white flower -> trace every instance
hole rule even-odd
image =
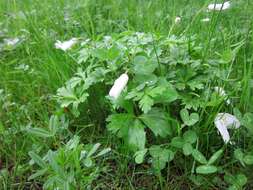
[[[210,18],[206,17],[208,18],[204,18],[200,20],[203,22],[209,22],[210,20]]]
[[[218,113],[216,117],[214,122],[216,127],[219,131],[225,143],[229,142],[230,138],[230,136],[228,130],[228,129],[232,128],[236,128],[236,129],[240,127],[240,123],[238,119],[234,116],[228,113]]]
[[[229,8],[230,8],[230,2],[228,1],[225,2],[220,4],[210,4],[208,5],[208,9],[209,11],[214,10],[218,11],[225,10]]]
[[[4,43],[8,46],[15,46],[19,41],[20,43],[20,39],[18,38],[7,38],[9,39],[4,39]]]
[[[214,91],[220,95],[218,96],[224,97],[226,99],[226,103],[229,104],[231,103],[230,99],[228,97],[224,89],[221,87],[216,86],[215,88],[214,86]]]
[[[114,84],[110,90],[109,95],[110,96],[114,98],[115,99],[117,99],[121,93],[124,88],[127,84],[129,78],[127,74],[125,73],[123,74],[119,77],[119,78],[115,80]]]
[[[175,19],[175,23],[179,23],[181,21],[181,17],[177,16]]]
[[[73,38],[67,41],[62,42],[58,40],[55,44],[55,48],[57,49],[61,49],[61,50],[65,51],[69,49],[78,42],[78,39],[77,38]]]

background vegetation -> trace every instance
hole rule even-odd
[[[74,0],[70,1],[58,0],[21,0],[0,0],[0,189],[7,189],[48,189],[93,189],[244,189],[252,189],[253,121],[252,117],[253,109],[253,55],[252,27],[253,15],[253,2],[249,0],[231,1],[231,8],[225,11],[207,12],[206,6],[217,1],[177,0]],[[112,118],[107,119],[109,115],[124,112],[115,108],[106,96],[114,80],[128,69],[131,80],[135,76],[134,67],[122,64],[116,68],[105,69],[115,59],[124,60],[116,53],[116,57],[109,57],[109,53],[92,51],[88,61],[84,61],[87,50],[96,50],[97,45],[105,46],[104,36],[112,36],[113,42],[127,46],[122,38],[130,39],[137,32],[143,32],[151,41],[143,42],[142,51],[147,54],[150,43],[153,48],[168,51],[165,58],[174,59],[177,63],[185,54],[193,62],[199,60],[210,67],[200,66],[194,72],[203,79],[204,90],[200,88],[199,97],[205,97],[204,91],[215,86],[223,86],[232,101],[231,106],[219,99],[209,108],[198,106],[195,110],[193,106],[201,103],[195,101],[197,96],[192,95],[186,104],[179,100],[169,104],[164,103],[155,106],[174,113],[170,116],[176,120],[180,126],[184,123],[197,133],[198,140],[190,140],[195,148],[201,152],[206,158],[210,158],[216,151],[222,150],[222,156],[218,155],[218,172],[205,175],[197,175],[193,170],[198,161],[202,164],[207,163],[197,156],[189,157],[179,148],[172,152],[178,152],[170,163],[166,157],[165,167],[154,168],[154,157],[151,152],[142,164],[136,164],[135,152],[141,147],[131,149],[122,138],[118,138],[108,126]],[[94,76],[88,72],[89,64],[98,67],[104,63],[102,72],[110,74],[103,78],[94,80],[98,83],[91,86],[87,92],[89,96],[86,102],[81,101],[77,109],[79,114],[69,106],[61,106],[64,96],[58,91],[77,74],[80,68],[88,76]],[[225,145],[212,123],[217,112],[228,112],[236,115],[244,125],[233,136],[233,144]],[[173,135],[162,139],[153,137],[151,132],[147,131],[147,149],[153,145],[169,145],[173,137],[183,137],[185,129]],[[58,40],[68,40],[73,37],[78,37],[81,42],[68,52],[56,49],[54,43]],[[179,111],[189,104],[189,111],[199,114],[198,124],[186,124]],[[21,41],[14,46],[4,46],[4,39],[19,37]],[[162,72],[168,73],[172,71],[183,70],[180,62],[178,67],[166,67]],[[174,40],[178,45],[174,53],[165,45]],[[198,87],[189,90],[181,91],[177,89],[180,97],[187,93],[195,93]],[[154,72],[157,77],[162,76],[157,66]],[[180,79],[172,76],[175,88]],[[129,92],[135,88],[136,84],[130,82]],[[157,155],[164,150],[154,149],[153,155]],[[135,105],[138,113],[142,113],[143,109]],[[181,17],[180,23],[174,23],[177,16]],[[201,22],[206,17],[210,18],[210,22]],[[140,45],[136,41],[130,48]],[[162,57],[154,55],[159,61]],[[193,48],[192,52],[189,51],[189,46]],[[135,62],[133,57],[129,63]],[[217,68],[214,64],[221,64]]]

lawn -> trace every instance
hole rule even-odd
[[[229,1],[217,0],[138,0],[0,0],[0,189],[70,190],[101,189],[140,189],[227,189],[232,190],[253,189],[253,32],[253,0],[233,0]]]

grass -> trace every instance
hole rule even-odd
[[[51,115],[58,114],[62,111],[55,100],[51,97],[56,94],[57,89],[63,86],[73,75],[79,66],[76,61],[77,48],[70,53],[65,53],[54,48],[55,40],[67,40],[73,37],[88,38],[94,41],[99,41],[104,35],[116,35],[125,31],[149,32],[159,36],[168,35],[185,35],[189,41],[194,37],[197,43],[203,44],[203,62],[219,57],[225,60],[230,60],[230,64],[224,66],[228,73],[220,73],[224,79],[222,85],[211,81],[210,86],[214,84],[228,89],[228,94],[236,102],[233,106],[239,109],[242,113],[253,112],[253,100],[252,96],[253,80],[253,43],[252,38],[253,4],[251,0],[233,0],[231,9],[222,12],[205,12],[206,6],[214,1],[164,0],[149,1],[145,0],[75,0],[69,1],[59,0],[55,1],[9,0],[2,0],[0,4],[0,31],[7,29],[6,33],[0,39],[23,36],[24,41],[14,48],[9,50],[0,51],[0,89],[4,90],[5,95],[1,95],[0,110],[0,170],[2,171],[0,181],[0,189],[41,189],[43,180],[27,180],[36,168],[29,164],[30,158],[27,152],[39,148],[43,152],[49,149],[56,149],[66,143],[66,139],[61,136],[49,140],[35,137],[23,131],[29,125],[39,128],[47,128]],[[70,131],[67,137],[78,135],[83,143],[92,143],[101,142],[102,146],[112,148],[111,154],[98,162],[98,166],[107,166],[100,176],[93,185],[92,189],[199,189],[188,177],[191,171],[183,170],[189,166],[180,166],[188,163],[181,155],[176,158],[180,161],[169,166],[166,171],[162,171],[160,178],[153,175],[149,164],[135,165],[131,155],[120,140],[105,129],[105,118],[109,115],[108,110],[104,110],[98,102],[93,102],[92,98],[99,99],[98,89],[106,92],[106,88],[97,85],[88,105],[81,113],[81,117],[75,118],[71,115],[66,114],[70,122]],[[202,109],[200,116],[208,115],[202,125],[206,127],[205,134],[207,141],[201,148],[207,156],[210,149],[215,149],[216,144],[207,137],[212,131],[213,119],[218,110],[225,110],[232,112],[233,107],[227,107],[223,103],[219,108],[215,107],[211,113],[207,114],[208,109]],[[248,179],[245,189],[252,189],[253,176],[250,172],[252,165],[245,168],[231,161],[229,166],[230,171],[236,172],[238,170],[244,172]],[[237,141],[241,142],[237,146],[252,153],[253,145],[253,139],[238,135]],[[200,189],[218,189],[216,178],[211,181],[207,177]],[[22,64],[30,66],[28,71],[15,68]],[[176,16],[181,16],[181,22],[176,24],[174,22]],[[200,21],[207,16],[212,20],[207,23]],[[230,150],[224,154],[229,157],[233,155]],[[91,108],[88,113],[87,108]],[[8,174],[3,174],[4,170]]]

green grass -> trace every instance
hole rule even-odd
[[[228,71],[223,81],[210,81],[210,86],[223,86],[228,94],[234,101],[233,106],[227,107],[223,104],[212,109],[199,109],[199,116],[206,119],[199,127],[206,127],[203,135],[206,139],[205,143],[200,145],[203,154],[210,156],[209,150],[213,152],[218,149],[217,143],[207,137],[213,132],[213,119],[220,110],[231,113],[236,106],[243,114],[249,112],[253,113],[253,43],[252,38],[253,14],[253,2],[249,0],[231,0],[231,9],[221,12],[206,12],[207,5],[216,1],[178,0],[157,0],[153,1],[143,0],[74,0],[70,1],[58,0],[35,1],[31,0],[0,0],[0,32],[7,28],[7,33],[0,37],[0,44],[3,39],[24,36],[24,41],[12,49],[0,51],[0,89],[4,89],[4,95],[0,95],[0,189],[40,189],[43,183],[43,178],[36,180],[28,180],[29,176],[37,169],[34,165],[29,165],[30,158],[27,152],[37,150],[41,153],[45,153],[50,149],[55,150],[63,145],[74,135],[78,135],[84,144],[100,142],[103,147],[112,147],[110,155],[99,161],[97,165],[102,167],[106,166],[101,175],[92,185],[92,189],[218,189],[227,187],[221,181],[223,173],[213,178],[204,177],[205,184],[198,188],[189,178],[191,172],[186,165],[188,160],[181,155],[177,155],[178,162],[175,162],[169,166],[158,176],[153,174],[149,163],[138,165],[134,163],[132,155],[121,140],[106,130],[105,125],[105,120],[112,110],[106,102],[101,105],[100,99],[109,88],[97,85],[91,90],[88,105],[83,105],[80,117],[76,118],[66,110],[66,116],[69,120],[69,133],[60,135],[50,139],[38,138],[26,132],[26,126],[48,129],[50,115],[61,115],[62,111],[53,96],[57,93],[57,89],[63,86],[73,75],[79,66],[76,60],[77,54],[81,47],[76,47],[68,53],[55,49],[54,44],[57,40],[67,40],[73,37],[98,41],[105,35],[115,35],[127,31],[134,31],[152,33],[158,36],[174,35],[186,37],[189,41],[194,38],[197,44],[202,43],[203,62],[217,58],[231,61],[220,68]],[[245,189],[253,189],[252,165],[244,167],[232,160],[231,163],[226,163],[231,173],[240,171],[246,175],[248,179]],[[246,152],[253,153],[253,138],[249,138],[244,135],[235,134],[236,144],[234,148],[241,148]],[[233,157],[233,148],[225,150],[224,156]],[[20,64],[29,65],[28,71],[16,69]],[[174,21],[176,16],[181,16],[181,22],[175,25]],[[205,17],[212,19],[208,24],[200,21]],[[118,73],[111,77],[116,77]],[[220,183],[220,188],[216,185]]]

